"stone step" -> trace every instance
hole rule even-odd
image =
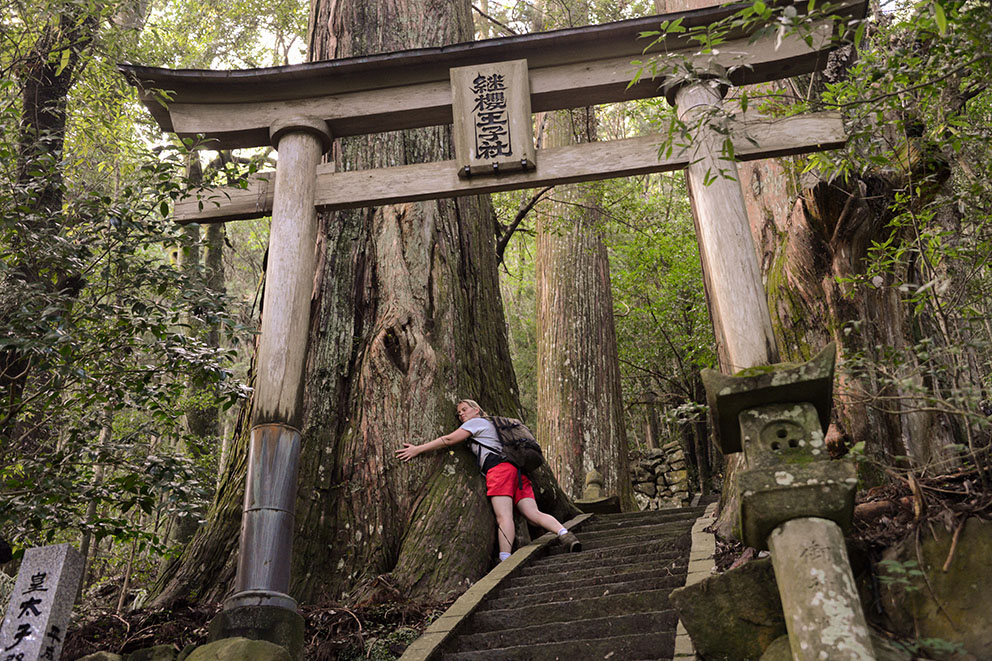
[[[497,598],[516,597],[553,590],[569,590],[621,582],[634,581],[658,577],[673,577],[684,582],[686,562],[662,564],[655,562],[626,566],[613,566],[552,576],[539,575],[523,578],[512,578],[507,581],[507,585],[497,592]]]
[[[671,590],[684,585],[684,576],[671,576],[662,574],[636,580],[624,580],[608,583],[565,588],[554,584],[546,585],[544,590],[533,591],[523,595],[514,595],[500,596],[486,603],[486,608],[499,609],[516,607],[524,605],[530,606],[563,602],[620,594],[666,589]]]
[[[590,556],[563,564],[536,565],[522,569],[510,585],[534,584],[552,581],[573,580],[598,575],[608,575],[619,567],[623,567],[624,572],[634,567],[643,568],[648,567],[677,569],[680,565],[683,569],[687,564],[685,549],[671,548],[666,550],[653,549],[641,554],[622,557],[618,562],[609,563],[600,558]]]
[[[634,543],[641,540],[667,539],[675,536],[690,534],[692,527],[690,522],[674,524],[668,523],[638,527],[631,529],[620,528],[579,534],[579,538],[582,543],[584,551],[611,546],[620,546]]]
[[[674,627],[671,631],[644,633],[603,638],[569,640],[565,641],[532,645],[523,645],[494,649],[443,654],[444,661],[558,661],[562,659],[569,659],[573,661],[582,661],[594,659],[609,659],[609,661],[645,661],[651,659],[671,659],[674,654]]]
[[[461,636],[456,639],[452,652],[461,652],[494,649],[568,641],[576,639],[595,639],[671,630],[675,629],[678,617],[674,609],[633,614],[610,617],[602,617],[572,622],[558,622]]]
[[[688,534],[668,539],[644,541],[618,546],[614,546],[575,553],[552,555],[533,562],[521,570],[520,575],[529,575],[546,572],[561,572],[584,567],[606,564],[616,566],[621,563],[640,562],[651,559],[651,556],[668,555],[675,553],[684,553],[691,543],[691,538]]]
[[[486,609],[479,611],[472,615],[466,624],[468,633],[481,633],[515,628],[526,622],[528,626],[558,622],[562,622],[622,615],[633,613],[669,610],[669,588],[631,593],[612,595],[535,605],[490,610]]]
[[[548,584],[566,581],[586,581],[602,578],[611,578],[619,572],[651,572],[681,575],[686,572],[688,561],[685,553],[680,550],[663,554],[651,554],[642,558],[635,556],[620,565],[614,564],[595,563],[589,566],[573,567],[571,571],[562,572],[546,571],[534,572],[524,575],[516,575],[507,579],[503,587],[507,589],[524,587],[529,588],[539,588]]]
[[[586,522],[578,529],[578,533],[595,531],[605,529],[681,521],[693,522],[704,513],[705,507],[681,508],[669,510],[644,511],[621,514],[598,515]]]

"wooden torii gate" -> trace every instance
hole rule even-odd
[[[315,261],[316,210],[360,207],[593,180],[687,168],[708,299],[717,337],[732,369],[777,362],[778,355],[735,163],[720,156],[725,134],[703,123],[695,127],[692,144],[661,159],[657,149],[667,138],[659,135],[541,150],[518,170],[466,177],[470,155],[449,161],[343,173],[320,161],[334,138],[452,123],[452,70],[526,60],[530,110],[538,112],[660,96],[662,80],[637,79],[634,61],[643,57],[639,33],[657,28],[661,21],[681,18],[684,27],[705,26],[742,8],[737,5],[449,46],[273,68],[237,71],[164,70],[123,64],[120,69],[142,93],[142,99],[163,130],[198,139],[208,148],[225,149],[274,145],[278,150],[277,171],[254,176],[246,189],[215,189],[209,197],[184,200],[174,207],[178,223],[211,223],[271,215],[268,269],[258,353],[247,481],[235,592],[225,603],[225,610],[258,606],[297,609],[288,591],[302,407],[303,379]],[[735,85],[756,84],[821,69],[831,46],[832,22],[815,23],[809,37],[731,33],[716,53],[703,55],[686,38],[671,34],[666,44],[670,57],[689,58],[697,69],[723,68]],[[836,148],[846,141],[839,114],[823,113],[777,119],[737,117],[728,128],[737,159],[748,160]],[[716,85],[705,81],[668,90],[685,121],[720,106],[722,96]],[[864,16],[865,0],[847,0],[835,12],[855,19]]]

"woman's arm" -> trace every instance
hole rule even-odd
[[[464,441],[470,437],[471,433],[465,429],[459,428],[452,432],[420,445],[405,443],[401,449],[396,450],[396,454],[402,461],[406,462],[422,453],[450,446]]]

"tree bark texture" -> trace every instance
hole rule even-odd
[[[834,418],[835,436],[849,444],[865,441],[869,452],[886,459],[905,455],[919,466],[946,457],[946,444],[956,443],[954,422],[932,410],[922,410],[914,393],[924,378],[921,366],[912,361],[899,365],[892,364],[884,357],[884,347],[906,350],[925,336],[940,336],[925,330],[936,321],[915,313],[895,286],[851,287],[850,279],[864,273],[872,241],[884,241],[892,230],[888,226],[895,193],[904,183],[889,176],[869,175],[853,180],[848,186],[822,181],[799,183],[793,165],[785,158],[742,164],[741,177],[748,200],[750,222],[759,250],[774,326],[785,360],[805,361],[831,340],[840,346]],[[869,359],[866,374],[855,376],[845,369],[844,360],[862,351]],[[896,282],[920,281],[907,264],[900,273],[891,274]],[[895,371],[893,376],[913,382],[905,387],[887,382],[882,370]],[[861,322],[852,333],[850,322]]]
[[[487,198],[461,198],[322,214],[320,220],[304,406],[303,439],[296,517],[291,595],[304,602],[339,599],[358,601],[396,593],[430,600],[454,597],[489,569],[494,550],[495,522],[485,495],[484,480],[466,447],[400,464],[393,453],[403,442],[422,443],[458,427],[454,406],[460,398],[475,398],[489,412],[515,415],[520,410],[499,294],[494,244],[496,219]],[[314,3],[310,33],[311,59],[341,57],[466,41],[473,37],[469,3],[456,1],[369,3],[359,0]],[[233,575],[233,561],[214,562],[235,547],[237,508],[244,472],[244,438],[239,438],[211,514],[211,522],[195,540],[173,577],[164,580],[158,604],[176,599],[204,565],[219,576],[200,597],[220,598]],[[451,158],[450,127],[439,127],[398,134],[382,134],[343,140],[332,150],[339,168],[360,169]],[[540,506],[562,519],[576,511],[546,473],[534,475]]]
[[[558,187],[549,213],[538,217],[537,268],[538,437],[546,447],[547,460],[565,491],[575,499],[582,495],[586,473],[596,468],[604,477],[604,493],[620,496],[623,509],[633,509],[628,452],[621,393],[608,255],[600,236],[601,211],[595,185]],[[552,147],[596,140],[596,120],[593,108],[557,112],[544,120],[547,126],[542,146]]]
[[[832,340],[839,348],[832,427],[827,436],[829,444],[852,445],[863,440],[868,454],[890,465],[901,455],[919,466],[948,457],[948,444],[966,442],[960,429],[950,417],[919,406],[914,389],[923,383],[920,366],[911,361],[897,367],[886,359],[884,346],[904,351],[927,333],[925,329],[935,321],[915,314],[895,286],[851,288],[850,279],[864,273],[872,241],[884,241],[889,235],[890,206],[903,181],[877,175],[863,175],[846,185],[809,178],[801,179],[795,159],[785,158],[739,163],[739,172],[768,298],[774,332],[784,361],[803,362]],[[731,536],[735,509],[733,491],[725,487],[716,529],[722,536]],[[857,377],[847,370],[844,361],[861,351],[867,357],[865,373]],[[901,273],[893,274],[894,280],[902,282],[918,280],[907,265]],[[731,483],[739,458],[729,456],[726,468],[727,484]],[[900,386],[886,378],[884,371],[895,370],[910,385]],[[849,323],[861,322],[852,333]],[[879,476],[865,475],[871,482]]]

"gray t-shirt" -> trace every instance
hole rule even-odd
[[[459,428],[467,430],[473,435],[468,444],[470,449],[476,455],[480,469],[484,471],[487,459],[492,455],[500,456],[502,447],[494,425],[488,420],[481,417],[466,420]]]

